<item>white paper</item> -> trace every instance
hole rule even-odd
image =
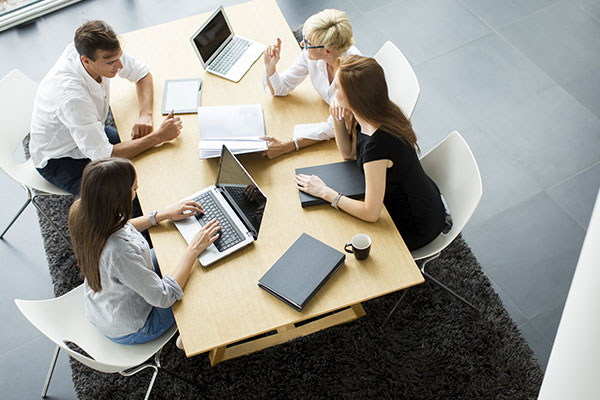
[[[198,108],[198,117],[200,140],[225,140],[240,137],[257,139],[265,135],[264,119],[262,109],[259,104],[252,104],[248,105],[207,106]]]

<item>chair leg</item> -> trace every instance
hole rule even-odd
[[[157,366],[152,365],[151,367],[154,369],[153,376],[152,374],[151,380],[147,389],[146,394],[144,398],[144,400],[148,400],[151,392],[159,370]]]
[[[193,386],[195,386],[199,389],[201,389],[201,386],[196,382],[190,380],[175,372],[161,366],[160,359],[161,354],[162,352],[162,348],[155,356],[155,363],[157,367],[161,370],[166,372]]]
[[[42,391],[41,396],[42,398],[46,398],[46,396],[49,385],[57,360],[60,351],[60,347],[58,346],[57,345],[53,356],[45,383]]]
[[[31,198],[28,198],[21,208],[19,210],[13,219],[8,225],[5,229],[0,236],[0,239],[4,239],[3,238],[5,234],[19,217],[25,209],[29,204],[31,202]]]
[[[392,309],[386,318],[381,326],[381,328],[382,330],[391,317],[395,312],[398,306],[405,296],[408,290],[408,287],[406,290],[405,288],[401,296]]]
[[[478,314],[480,314],[480,310],[477,308],[471,303],[458,294],[425,271],[421,271],[426,277],[451,294],[456,298],[474,310]]]
[[[67,238],[61,231],[58,227],[45,212],[42,208],[36,201],[36,197],[35,195],[31,197],[31,200],[33,204],[36,208],[51,225],[56,231],[59,235],[62,238],[69,248],[72,248],[71,242]]]
[[[155,355],[154,360],[154,364],[148,363],[149,364],[144,364],[129,370],[118,372],[124,376],[130,376],[135,374],[146,368],[153,368],[154,372],[145,395],[145,400],[148,399],[151,392],[157,376],[160,369],[182,380],[191,385],[195,386],[200,389],[201,387],[199,384],[188,379],[175,372],[165,368],[160,365],[160,359],[163,349],[160,349]]]

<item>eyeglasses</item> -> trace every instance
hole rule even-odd
[[[318,46],[313,46],[305,37],[303,33],[302,38],[302,42],[301,40],[300,44],[304,49],[308,50],[309,49],[313,49],[324,48],[326,47],[322,45]]]

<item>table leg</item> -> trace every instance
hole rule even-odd
[[[299,326],[293,323],[276,328],[277,333],[272,335],[255,339],[239,344],[235,344],[216,348],[210,351],[209,356],[211,366],[214,366],[220,362],[245,355],[279,344],[337,325],[349,322],[365,316],[366,313],[361,303],[357,303],[340,311],[325,316]]]
[[[226,346],[222,346],[214,349],[210,351],[209,356],[209,358],[211,366],[214,366],[219,363],[223,361],[224,361],[224,357],[226,348]]]

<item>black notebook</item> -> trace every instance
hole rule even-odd
[[[358,166],[355,160],[315,166],[295,169],[296,174],[315,175],[319,177],[331,188],[347,197],[355,199],[363,199],[365,194],[365,179]],[[313,196],[300,191],[300,195],[301,207],[306,207],[328,203],[324,200]]]
[[[345,254],[329,246],[305,233],[303,233],[294,243],[259,280],[257,285],[298,311],[302,309],[314,295],[345,261]]]

